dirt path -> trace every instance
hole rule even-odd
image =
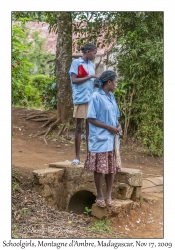
[[[39,131],[45,130],[41,128],[42,122],[38,122],[27,120],[20,118],[25,114],[29,114],[33,111],[31,110],[16,108],[12,108],[12,165],[20,170],[23,176],[28,176],[28,178],[32,178],[32,172],[34,169],[47,168],[49,163],[68,160],[70,161],[74,159],[74,142],[71,140],[67,140],[63,137],[56,139],[55,135],[58,131],[58,129],[48,137],[48,145],[45,144],[42,137],[32,137]],[[145,194],[141,207],[131,211],[125,218],[113,218],[111,222],[114,228],[124,233],[130,233],[133,238],[163,238],[163,195],[151,195]],[[144,155],[141,148],[133,141],[131,139],[129,143],[125,144],[121,141],[121,154],[123,167],[139,169],[143,172],[143,177],[152,176],[163,176],[163,159]],[[82,141],[81,150],[81,162],[84,162],[86,157],[86,145],[84,141]],[[73,135],[75,131],[71,131],[70,134]]]

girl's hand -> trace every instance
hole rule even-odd
[[[98,80],[99,76],[97,75],[90,75],[92,79],[93,78],[97,78]]]
[[[118,134],[118,129],[114,126],[109,126],[108,131],[112,134]]]

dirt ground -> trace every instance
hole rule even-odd
[[[27,176],[29,180],[33,178],[32,171],[41,168],[47,168],[50,163],[68,160],[70,161],[74,159],[74,138],[73,140],[74,131],[69,131],[69,140],[63,135],[59,137],[57,136],[59,129],[58,127],[54,132],[51,132],[47,139],[48,144],[44,143],[43,136],[38,137],[34,137],[35,134],[45,129],[41,127],[44,122],[38,122],[24,119],[23,116],[33,112],[33,110],[22,108],[12,108],[12,166],[20,170],[22,176],[26,177]],[[116,217],[111,219],[111,224],[114,230],[129,234],[133,238],[163,238],[163,193],[157,193],[147,194],[145,193],[139,207],[131,211],[126,215],[120,218]],[[134,140],[130,139],[126,144],[121,139],[121,151],[122,165],[126,168],[133,168],[141,170],[143,174],[143,177],[163,176],[163,158],[159,157],[146,156],[143,152],[143,149]],[[86,157],[86,144],[84,140],[82,140],[81,149],[81,162],[84,162]],[[29,185],[31,189],[33,193],[33,185]]]

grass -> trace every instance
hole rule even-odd
[[[21,209],[21,215],[24,217],[29,217],[27,216],[31,214],[30,213],[29,209],[24,207],[24,208]]]
[[[41,105],[37,105],[35,104],[29,103],[26,105],[19,104],[15,103],[17,104],[12,104],[12,107],[17,108],[23,108],[35,110],[40,110],[42,111],[49,110],[43,106],[45,105],[39,104]]]
[[[14,177],[18,177],[21,173],[18,169],[12,169],[12,191],[14,194],[17,189],[18,189],[19,185],[16,181],[16,178]]]
[[[49,138],[53,139],[56,135],[54,132],[51,132],[48,134]]]
[[[106,232],[110,233],[112,232],[112,228],[109,220],[99,220],[99,221],[94,223],[91,228],[88,228],[89,231],[95,232],[106,233]]]
[[[12,224],[12,238],[19,238],[18,233],[17,227],[16,224]]]
[[[143,197],[141,195],[139,198],[139,202],[142,203],[143,201]]]

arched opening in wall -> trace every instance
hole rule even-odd
[[[92,205],[95,201],[96,197],[92,192],[86,190],[82,190],[77,192],[71,197],[68,208],[68,211],[71,212],[78,214],[82,214],[86,211],[85,208],[85,207],[89,207],[87,208],[91,209]]]

